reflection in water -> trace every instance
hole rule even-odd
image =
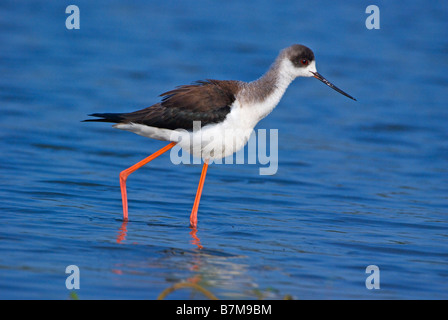
[[[212,300],[218,300],[218,298],[212,293],[198,284],[190,282],[180,282],[166,289],[158,296],[157,300],[164,300],[167,295],[176,290],[183,288],[190,288],[196,291],[198,291],[205,295],[208,298]]]
[[[127,226],[128,220],[123,220],[123,222],[118,232],[117,240],[117,243],[120,243],[126,239],[127,231]]]
[[[232,292],[231,298],[240,298],[249,296],[260,299],[258,286],[247,273],[247,265],[241,262],[241,258],[244,262],[244,256],[236,256],[219,250],[207,249],[203,246],[199,237],[197,228],[190,228],[189,234],[191,235],[190,244],[195,247],[193,250],[173,248],[166,250],[156,252],[158,257],[150,256],[140,261],[129,261],[125,264],[116,265],[112,272],[117,275],[124,276],[130,273],[139,273],[146,268],[153,269],[162,266],[166,270],[172,270],[174,273],[165,276],[167,283],[167,287],[158,295],[157,299],[164,299],[175,291],[179,291],[176,296],[187,294],[182,291],[192,292],[187,298],[206,298],[214,300],[218,299],[218,295],[225,295],[221,298],[227,298],[225,292]],[[123,221],[117,233],[116,242],[123,245],[128,235],[127,225],[129,221]],[[178,263],[180,258],[183,263]],[[265,294],[260,297],[265,298]],[[146,274],[152,274],[152,271]]]
[[[191,235],[193,239],[191,241],[192,244],[196,245],[199,249],[203,249],[203,247],[200,243],[200,240],[198,236],[197,235],[197,228],[195,227],[191,227],[190,235]]]
[[[123,220],[123,221],[119,230],[118,229],[118,233],[116,241],[118,243],[122,243],[125,239],[126,241],[127,232],[127,228],[128,220]],[[191,227],[190,236],[191,234],[192,239],[189,243],[196,245],[199,249],[203,249],[203,246],[201,245],[199,237],[197,235],[197,228],[193,227]]]

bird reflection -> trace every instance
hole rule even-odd
[[[165,289],[160,293],[157,299],[165,299],[175,291],[191,291],[191,298],[200,298],[217,299],[216,292],[227,292],[241,294],[245,294],[249,297],[262,298],[282,298],[270,291],[252,290],[258,287],[248,272],[246,263],[238,262],[248,257],[233,255],[225,251],[207,248],[208,244],[202,244],[199,235],[198,228],[191,227],[190,230],[182,227],[182,232],[188,232],[191,238],[187,240],[194,249],[163,248],[150,246],[148,248],[150,255],[147,259],[146,252],[143,257],[138,257],[134,260],[117,262],[111,271],[116,275],[125,277],[143,269],[152,274],[154,268],[163,268],[163,278],[166,271],[169,275]],[[116,234],[116,242],[123,245],[128,238],[127,220],[123,220]],[[179,270],[188,270],[186,277],[179,277]],[[179,266],[179,259],[184,262]],[[178,293],[184,295],[188,293]]]
[[[201,245],[199,237],[197,235],[197,228],[195,227],[191,227],[190,236],[191,234],[192,240],[190,242],[191,244],[196,245],[199,249],[203,249],[203,246]]]
[[[127,228],[128,220],[123,220],[123,221],[118,231],[117,238],[116,236],[116,241],[117,243],[121,243],[126,240],[127,232]],[[199,249],[203,249],[203,247],[197,234],[197,228],[193,227],[191,227],[191,229],[190,234],[192,238],[190,241],[191,244],[196,245]]]
[[[122,224],[118,232],[117,239],[116,238],[117,243],[122,243],[125,239],[126,241],[127,230],[127,226],[128,220],[123,220]]]

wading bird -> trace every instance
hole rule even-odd
[[[97,118],[84,121],[111,122],[115,128],[130,131],[146,137],[170,142],[168,145],[146,158],[120,173],[120,183],[122,199],[124,220],[128,221],[128,208],[126,188],[126,180],[129,175],[155,158],[172,148],[177,144],[184,150],[195,156],[203,159],[203,167],[192,211],[190,217],[190,226],[196,229],[198,209],[209,161],[213,159],[220,159],[235,153],[246,144],[256,124],[270,113],[278,104],[290,83],[297,77],[314,77],[333,89],[351,99],[357,100],[332,84],[317,72],[314,54],[312,50],[302,45],[296,44],[282,50],[267,72],[260,78],[249,83],[241,81],[229,80],[211,80],[199,81],[193,84],[180,86],[170,91],[160,94],[162,98],[160,102],[144,109],[129,113],[96,113],[89,115]],[[194,122],[200,122],[201,130],[193,130]]]

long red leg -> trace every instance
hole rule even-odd
[[[208,162],[209,161],[205,160],[203,166],[201,175],[198,188],[193,207],[190,217],[190,227],[195,228],[197,228],[198,219],[197,218],[197,214],[200,200],[204,184],[208,166]]]
[[[128,176],[135,171],[148,163],[159,156],[172,148],[176,145],[176,142],[171,142],[171,143],[144,159],[125,170],[120,173],[120,185],[122,198],[123,208],[123,216],[125,221],[129,220],[128,219],[128,205],[127,201],[126,182]]]

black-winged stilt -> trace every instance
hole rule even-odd
[[[282,50],[270,68],[261,78],[249,83],[232,80],[213,80],[199,81],[190,85],[184,85],[162,94],[162,101],[144,109],[129,113],[97,113],[89,115],[100,119],[90,119],[84,121],[110,122],[115,123],[114,128],[130,131],[146,137],[171,142],[168,145],[146,158],[120,173],[120,183],[122,198],[124,220],[128,221],[128,209],[126,189],[126,180],[129,175],[155,158],[174,147],[176,144],[193,155],[204,160],[201,176],[190,218],[190,226],[196,229],[198,209],[209,161],[213,159],[219,159],[235,153],[246,144],[256,124],[265,117],[276,107],[288,86],[296,77],[314,77],[338,92],[354,100],[354,98],[335,86],[318,73],[316,69],[314,54],[310,49],[302,45],[296,44]],[[195,121],[200,122],[200,130],[193,130]]]

